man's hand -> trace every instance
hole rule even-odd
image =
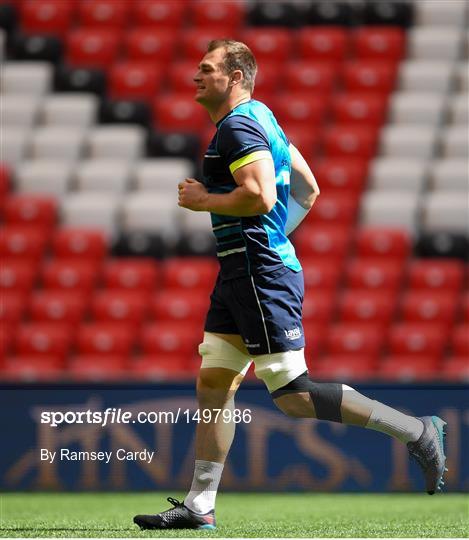
[[[186,208],[195,211],[207,211],[207,206],[208,192],[203,184],[196,180],[191,178],[186,178],[184,181],[178,184],[178,206]]]

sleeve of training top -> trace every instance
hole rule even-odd
[[[252,162],[267,158],[272,159],[269,141],[266,132],[258,122],[251,118],[239,115],[234,115],[227,118],[222,124],[219,129],[217,145],[217,149],[219,153],[226,161],[229,165],[230,170],[232,174],[239,168]]]

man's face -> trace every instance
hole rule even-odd
[[[197,87],[196,91],[195,100],[203,105],[220,103],[226,99],[228,93],[230,77],[223,70],[224,49],[220,48],[206,54],[199,65],[199,69],[194,77],[194,81]]]

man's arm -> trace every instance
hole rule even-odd
[[[179,206],[198,211],[207,211],[223,215],[245,217],[266,214],[273,208],[277,197],[274,165],[271,157],[267,156],[237,168],[232,173],[237,186],[231,193],[221,194],[208,193],[204,185],[193,179],[187,179],[179,184]]]

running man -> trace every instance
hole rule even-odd
[[[199,409],[233,409],[235,394],[253,360],[257,378],[262,379],[278,408],[290,417],[313,418],[355,425],[383,432],[403,442],[422,468],[428,493],[432,494],[440,488],[445,467],[443,420],[434,416],[418,418],[407,415],[362,395],[347,385],[336,383],[317,383],[309,378],[304,356],[305,344],[302,325],[303,275],[293,247],[287,237],[299,224],[310,210],[319,194],[319,189],[312,172],[300,153],[288,140],[272,113],[264,104],[252,99],[257,66],[253,54],[245,44],[230,40],[215,40],[210,43],[194,79],[197,88],[195,98],[207,111],[217,130],[204,157],[202,182],[189,178],[178,184],[179,206],[195,211],[210,211],[220,267],[205,325],[204,339],[199,348],[202,360],[197,386]],[[174,507],[155,515],[137,515],[133,521],[143,529],[215,529],[215,500],[225,461],[234,437],[235,424],[222,422],[221,415],[218,422],[198,423],[196,434],[196,462],[191,488],[183,502],[167,498]]]

